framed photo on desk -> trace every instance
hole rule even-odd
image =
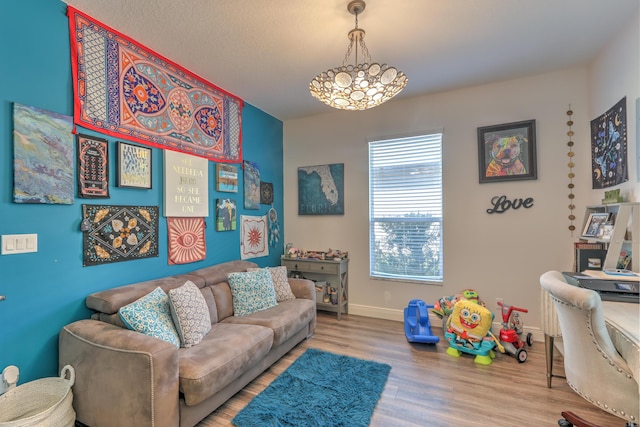
[[[583,237],[594,237],[598,236],[600,229],[609,219],[611,213],[605,212],[594,212],[589,214],[589,216],[585,224],[582,234]]]

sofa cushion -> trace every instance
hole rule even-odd
[[[134,330],[159,339],[164,340],[180,348],[180,340],[171,316],[169,304],[169,299],[165,292],[158,286],[153,291],[133,302],[120,308],[118,312],[122,320],[128,329]]]
[[[313,301],[305,299],[294,299],[280,302],[277,306],[245,316],[232,316],[225,319],[222,323],[245,324],[250,324],[263,326],[273,330],[274,334],[273,343],[274,347],[281,344],[297,333],[303,328],[308,326],[309,322],[315,317],[316,310],[316,306]]]
[[[199,343],[202,339],[211,329],[211,320],[207,303],[199,288],[192,281],[188,281],[182,286],[168,291],[169,301],[172,317],[177,331],[179,335],[182,347],[190,347]]]
[[[272,280],[274,284],[274,288],[276,293],[276,298],[277,302],[296,298],[291,289],[288,279],[286,266],[280,266],[276,267],[266,267],[265,269],[271,274]],[[249,272],[259,270],[256,268],[248,268],[247,271]]]
[[[233,298],[233,307],[235,316],[242,316],[264,310],[277,305],[276,295],[272,279],[270,273],[265,270],[261,269],[253,272],[237,272],[229,273],[228,280]]]
[[[185,402],[188,406],[193,406],[205,400],[224,388],[238,377],[262,361],[271,349],[273,341],[273,333],[271,329],[255,325],[241,324],[218,323],[213,325],[210,333],[196,346],[179,349],[179,375],[180,391],[184,394]]]

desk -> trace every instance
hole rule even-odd
[[[606,301],[602,301],[603,310],[606,324],[609,334],[616,349],[629,366],[636,381],[640,384],[640,305],[633,303]]]

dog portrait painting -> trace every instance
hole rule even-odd
[[[535,120],[478,128],[479,165],[480,183],[487,182],[518,179],[536,179],[535,148]]]

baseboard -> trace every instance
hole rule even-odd
[[[381,319],[404,322],[404,310],[390,309],[386,308],[349,304],[348,309],[350,314]],[[533,340],[536,342],[544,342],[544,334],[540,328],[533,327],[529,327],[525,325],[524,329],[525,333],[532,333]],[[430,312],[429,315],[429,319],[432,327],[442,327],[442,319]],[[492,326],[492,330],[495,333],[501,329],[501,322],[494,322]]]

